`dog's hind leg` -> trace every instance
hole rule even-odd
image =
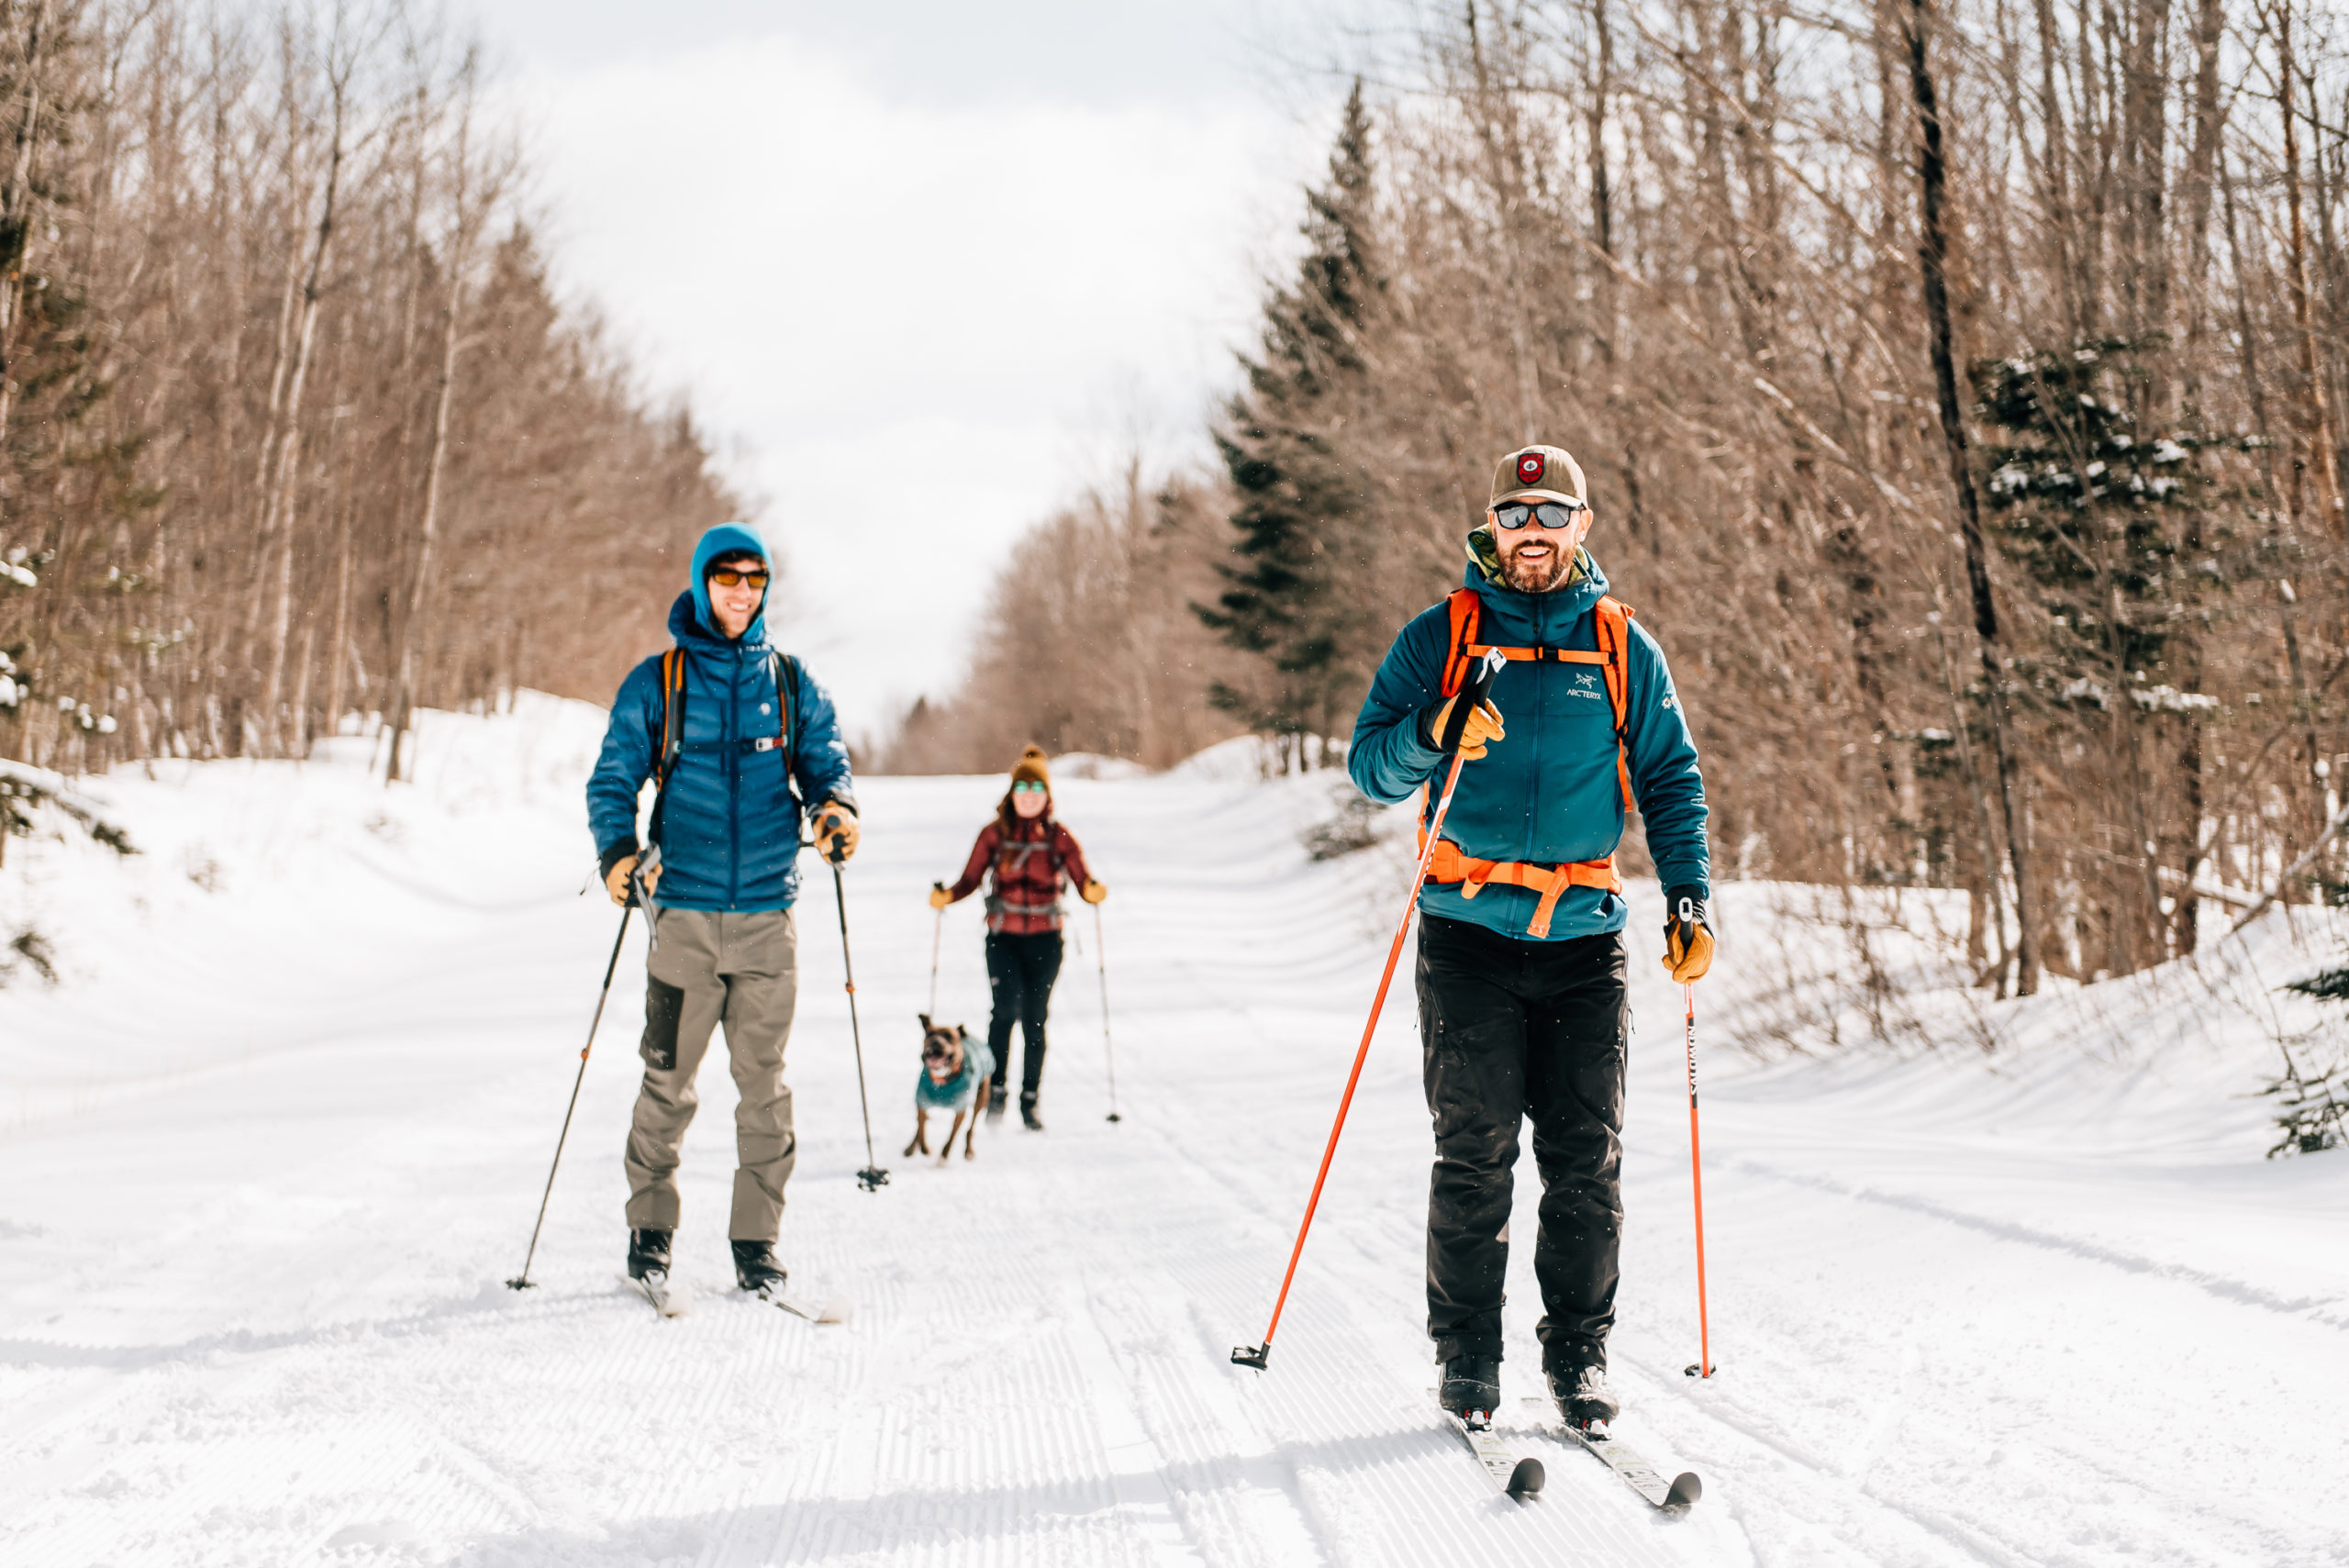
[[[951,1157],[956,1136],[962,1131],[965,1112],[958,1107],[955,1113],[953,1121],[942,1142],[939,1161],[941,1165]]]
[[[910,1157],[918,1151],[926,1155],[929,1151],[926,1138],[927,1106],[917,1106],[917,1125],[914,1138],[904,1150],[904,1157]]]

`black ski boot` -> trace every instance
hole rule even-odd
[[[1610,1422],[1620,1414],[1620,1405],[1609,1385],[1603,1362],[1564,1363],[1548,1371],[1549,1386],[1566,1422],[1578,1429],[1586,1429],[1597,1422]]]
[[[771,1241],[734,1240],[730,1242],[739,1285],[742,1290],[757,1292],[773,1287],[779,1288],[785,1281],[786,1272],[774,1257]]]
[[[1006,1084],[996,1083],[991,1085],[989,1102],[986,1114],[990,1120],[999,1120],[1007,1112],[1008,1102],[1008,1095]]]
[[[656,1276],[664,1283],[670,1267],[673,1230],[664,1229],[631,1229],[628,1262],[628,1273],[630,1278],[640,1280]]]
[[[1031,1132],[1041,1132],[1046,1129],[1036,1110],[1036,1096],[1023,1094],[1020,1104],[1020,1114],[1025,1129]]]
[[[1499,1404],[1499,1358],[1464,1354],[1446,1362],[1438,1392],[1439,1404],[1445,1411],[1458,1418],[1489,1418]]]

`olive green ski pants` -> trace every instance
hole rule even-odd
[[[674,1229],[682,1207],[675,1180],[683,1138],[699,1106],[695,1080],[715,1029],[722,1024],[738,1095],[736,1120],[738,1160],[729,1226],[730,1240],[774,1241],[778,1237],[785,1185],[796,1162],[792,1094],[783,1080],[784,1053],[796,1006],[796,931],[791,912],[718,913],[671,908],[659,911],[656,946],[649,961],[645,1029],[639,1051],[646,1066],[624,1158],[629,1190],[625,1214],[630,1229]]]

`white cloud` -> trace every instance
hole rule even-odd
[[[516,88],[553,206],[557,263],[568,285],[596,300],[661,382],[688,386],[706,425],[745,442],[744,487],[773,501],[764,522],[790,556],[785,635],[838,691],[852,728],[877,727],[893,703],[951,686],[992,569],[1019,533],[1087,477],[1102,434],[1139,417],[1195,432],[1254,317],[1258,260],[1296,220],[1296,184],[1319,160],[1317,138],[1270,110],[1236,104],[941,103],[779,35],[656,60],[525,74]]]

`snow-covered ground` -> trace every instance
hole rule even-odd
[[[696,1309],[665,1322],[620,1286],[623,1129],[632,1093],[642,937],[630,934],[528,1293],[510,1292],[617,917],[589,879],[579,792],[601,715],[528,696],[510,717],[429,716],[418,785],[371,784],[358,741],[306,764],[161,765],[91,783],[144,852],[19,840],[0,873],[0,938],[37,915],[65,977],[51,990],[19,973],[0,1010],[0,1562],[37,1564],[520,1563],[2349,1564],[2349,1152],[2265,1162],[2275,1032],[2311,1024],[2269,995],[2334,938],[2280,917],[2182,973],[1991,1008],[1907,999],[1897,1047],[1864,1045],[1816,996],[1849,952],[1768,887],[1731,889],[1731,958],[1699,990],[1714,1380],[1683,1377],[1698,1349],[1677,997],[1654,962],[1654,888],[1635,891],[1636,1038],[1617,1373],[1627,1437],[1708,1484],[1687,1518],[1656,1517],[1588,1458],[1549,1449],[1550,1490],[1527,1507],[1505,1503],[1433,1415],[1419,1281],[1428,1140],[1408,989],[1390,1006],[1267,1374],[1231,1367],[1230,1347],[1259,1338],[1395,914],[1391,853],[1310,864],[1298,832],[1330,812],[1327,779],[1257,783],[1227,754],[1157,778],[1066,779],[1061,808],[1115,890],[1106,916],[1122,1123],[1109,1125],[1091,920],[1061,983],[1041,1137],[991,1123],[971,1163],[904,1159],[932,929],[922,890],[955,870],[1000,785],[995,779],[866,780],[866,846],[846,878],[884,1190],[868,1195],[829,878],[811,882],[792,1065],[803,1148],[781,1249],[796,1275],[854,1299],[848,1325],[817,1328],[732,1294],[722,1224],[731,1165],[728,1078],[713,1064],[687,1151],[678,1269]],[[977,917],[948,913],[939,1011],[984,1026]],[[1529,1248],[1513,1269],[1508,1401],[1538,1393]]]

